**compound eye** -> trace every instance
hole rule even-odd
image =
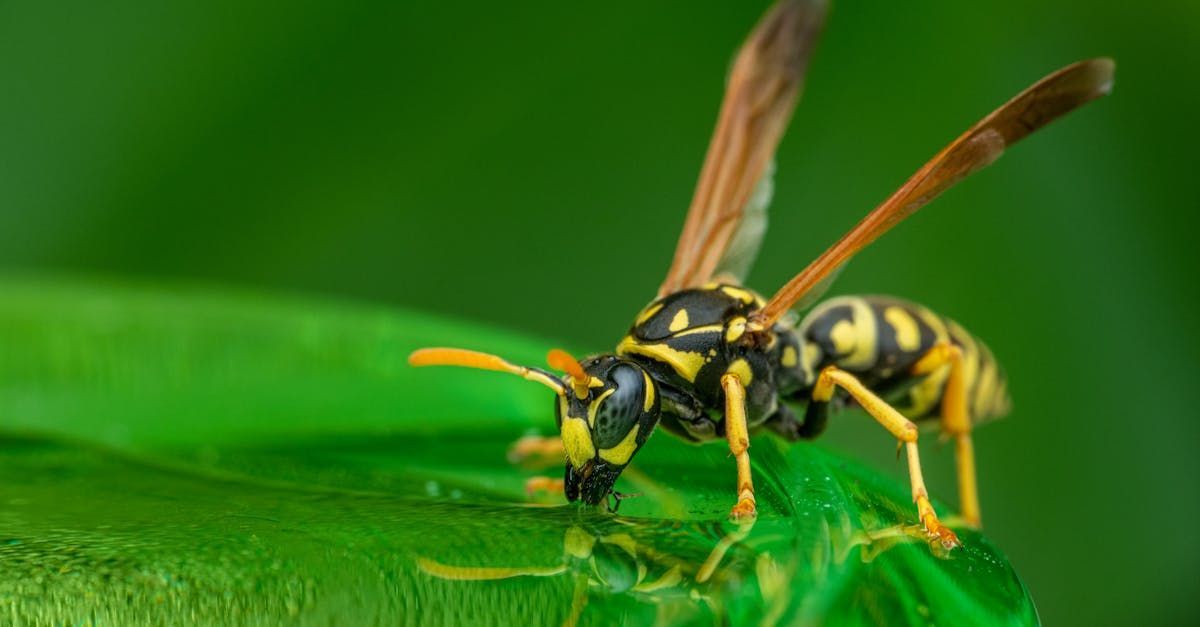
[[[600,401],[593,428],[593,442],[598,449],[610,448],[620,443],[638,422],[646,393],[644,378],[641,372],[635,368],[627,365],[617,365],[610,370],[607,377],[612,394]]]

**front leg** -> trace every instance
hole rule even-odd
[[[733,520],[740,522],[753,520],[756,516],[756,504],[751,474],[750,459],[748,453],[749,439],[745,405],[745,389],[737,375],[729,373],[722,376],[721,382],[725,395],[725,429],[731,452],[735,457],[737,468],[737,479],[738,501],[732,510],[730,515]]]

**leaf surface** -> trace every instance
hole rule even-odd
[[[17,623],[473,624],[658,623],[1036,624],[1031,598],[1004,557],[977,532],[959,529],[965,547],[947,555],[933,550],[921,537],[905,487],[815,444],[784,445],[766,437],[752,443],[761,517],[751,529],[726,523],[735,476],[724,446],[692,447],[658,433],[616,487],[642,496],[623,501],[618,515],[561,504],[553,497],[528,498],[524,480],[541,473],[560,477],[562,468],[524,469],[505,460],[509,444],[524,433],[553,433],[552,400],[543,388],[494,373],[407,367],[406,355],[422,345],[462,345],[500,353],[520,363],[538,363],[547,344],[504,332],[415,313],[302,299],[196,288],[10,279],[0,282],[0,606]]]

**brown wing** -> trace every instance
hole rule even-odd
[[[793,110],[812,48],[822,24],[825,12],[825,0],[783,0],[774,6],[762,19],[739,51],[730,73],[720,114],[669,272],[659,291],[660,295],[708,282],[729,250],[757,186],[764,177]],[[739,235],[738,255],[753,254],[757,246]],[[765,223],[748,230],[748,236],[760,235]],[[740,259],[732,265],[747,266],[747,261]]]
[[[776,293],[758,315],[758,322],[769,327],[811,290],[865,246],[959,181],[995,161],[1006,148],[1062,115],[1110,91],[1115,65],[1111,59],[1101,58],[1078,62],[1057,71],[1031,86],[974,125],[931,159],[891,196],[870,213],[849,232]]]

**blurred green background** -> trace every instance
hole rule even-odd
[[[10,275],[94,275],[227,284],[327,294],[437,312],[535,334],[583,352],[610,349],[664,274],[716,112],[729,57],[767,3],[622,1],[584,4],[231,2],[0,3],[0,271]],[[1196,146],[1200,105],[1200,3],[1180,0],[1132,6],[1076,1],[936,2],[835,4],[794,123],[780,151],[772,227],[750,284],[767,293],[781,284],[963,128],[1043,74],[1082,57],[1108,54],[1119,61],[1115,93],[1040,133],[886,237],[850,265],[831,293],[892,293],[919,301],[959,321],[990,344],[1009,372],[1015,408],[1010,418],[982,429],[977,440],[986,531],[1023,575],[1047,624],[1189,623],[1200,619],[1195,590],[1200,577],[1200,424],[1195,408],[1198,286]],[[888,436],[856,413],[836,418],[828,438],[834,446],[903,477]],[[952,454],[930,443],[925,452],[933,491],[953,503]],[[572,277],[581,265],[608,287],[582,292]]]

